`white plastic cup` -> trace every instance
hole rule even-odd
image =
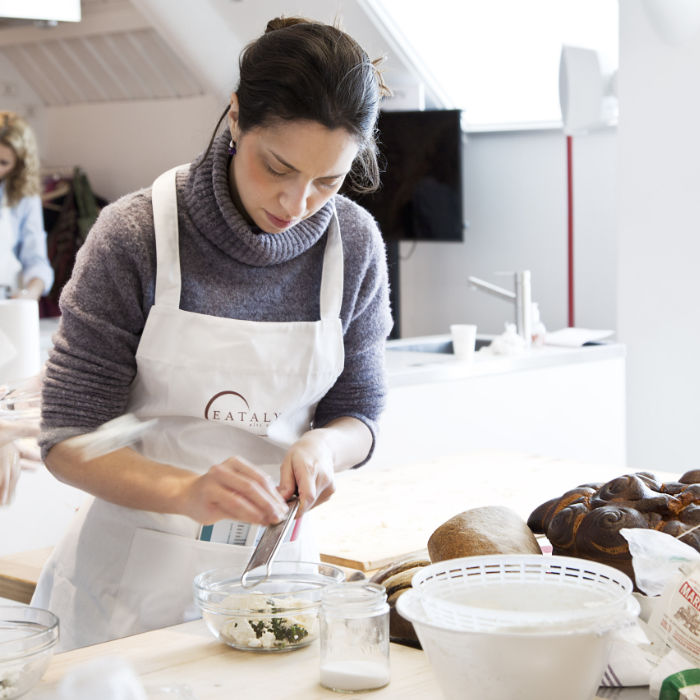
[[[477,325],[469,324],[452,324],[450,328],[453,345],[454,354],[456,358],[462,361],[469,362],[473,361],[475,350]]]

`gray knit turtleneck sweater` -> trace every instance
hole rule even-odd
[[[41,446],[44,457],[53,445],[73,435],[84,433],[125,412],[130,384],[136,372],[135,352],[155,295],[155,247],[150,188],[120,198],[103,210],[79,253],[71,280],[64,289],[60,301],[62,318],[47,365],[43,396]],[[179,173],[177,183],[182,309],[215,316],[260,321],[310,321],[318,319],[321,269],[331,204],[287,231],[272,235],[250,226],[236,209],[229,194],[227,140],[224,134],[216,138],[211,153],[188,174]],[[344,252],[344,287],[341,314],[345,348],[345,367],[340,377],[317,407],[314,424],[319,427],[340,416],[354,416],[364,421],[376,435],[376,421],[385,403],[384,342],[391,326],[384,245],[373,218],[363,209],[343,196],[334,196]]]

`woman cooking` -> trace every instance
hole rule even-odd
[[[239,84],[224,114],[226,128],[192,164],[162,174],[149,189],[130,194],[104,209],[80,251],[72,277],[61,297],[62,320],[46,370],[40,443],[48,467],[59,479],[93,494],[55,551],[41,575],[32,604],[59,614],[63,650],[177,623],[194,617],[191,588],[194,575],[215,566],[238,564],[242,571],[252,552],[251,541],[202,536],[224,520],[227,532],[245,532],[247,524],[266,525],[281,520],[296,489],[302,513],[332,496],[334,472],[362,464],[372,453],[377,419],[385,401],[384,342],[390,328],[385,250],[371,215],[338,193],[345,179],[371,189],[379,184],[373,134],[383,85],[375,66],[353,39],[335,27],[297,19],[276,19],[241,55]],[[87,460],[70,439],[126,412],[159,422],[137,446]],[[297,538],[281,546],[279,559],[318,559],[304,523]]]
[[[41,200],[39,196],[39,161],[35,137],[29,125],[18,115],[12,112],[0,111],[0,298],[25,298],[37,300],[51,288],[55,275],[47,257],[46,241]]]

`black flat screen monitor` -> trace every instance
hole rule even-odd
[[[461,114],[460,110],[427,110],[423,111],[381,111],[378,122],[378,143],[380,154],[380,165],[383,170],[380,189],[373,193],[364,195],[348,194],[375,216],[385,240],[402,241],[463,241],[462,141]]]

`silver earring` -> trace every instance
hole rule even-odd
[[[231,138],[228,149],[228,154],[232,156],[236,154],[237,150],[237,146],[236,142],[232,139]]]

